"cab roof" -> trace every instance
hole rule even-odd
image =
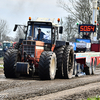
[[[52,25],[54,27],[59,27],[59,25],[54,23],[54,18],[38,18],[34,21],[28,21],[33,23],[37,25],[38,25],[51,26]]]

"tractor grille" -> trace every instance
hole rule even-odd
[[[35,42],[33,41],[23,41],[23,45],[35,45]]]
[[[34,50],[35,52],[34,47],[35,46],[24,46],[24,52],[25,52],[30,55],[34,54]]]
[[[35,49],[35,42],[33,41],[23,41],[23,46],[24,52],[25,52],[29,55],[34,55]]]

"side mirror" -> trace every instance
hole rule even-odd
[[[14,30],[12,31],[16,31],[16,30],[18,26],[19,25],[15,25]]]
[[[63,27],[61,25],[59,28],[59,33],[62,34],[63,32]]]

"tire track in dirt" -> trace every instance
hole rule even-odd
[[[87,85],[81,86],[66,90],[54,93],[48,94],[49,95],[39,96],[34,97],[36,98],[31,98],[27,99],[27,100],[31,99],[29,100],[77,100],[88,99],[86,98],[92,96],[90,95],[95,96],[100,93],[100,82],[96,82],[98,83],[92,83]]]

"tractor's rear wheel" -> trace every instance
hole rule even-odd
[[[73,47],[69,45],[70,46],[65,46],[64,52],[63,55],[63,70],[64,78],[68,79],[71,78],[72,78],[73,73],[74,59],[74,52]]]
[[[57,66],[56,77],[58,78],[62,78],[62,73],[63,75],[62,71],[63,73],[63,59],[62,61],[63,57],[64,46],[61,47],[57,48],[56,47],[55,51],[57,58]]]
[[[17,61],[20,61],[21,60],[20,56],[18,52],[19,51],[15,49],[11,49],[9,50],[5,53],[4,60],[4,73],[6,78],[16,78],[20,76],[21,75],[15,72],[16,65],[15,65]]]
[[[51,80],[55,78],[56,72],[56,64],[57,66],[56,61],[56,54],[54,52],[50,51],[45,51],[41,54],[39,62],[39,75],[40,79],[45,80],[46,79]]]

